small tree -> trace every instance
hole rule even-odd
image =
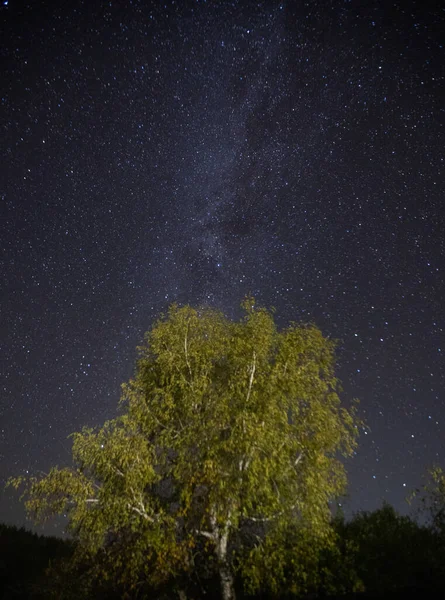
[[[413,491],[409,499],[410,503],[416,498],[420,503],[417,510],[429,521],[433,530],[445,538],[445,472],[440,466],[436,465],[427,470],[426,476],[426,480],[421,488]]]
[[[215,310],[172,306],[167,316],[161,319],[145,337],[134,378],[123,386],[122,414],[96,431],[87,429],[73,435],[74,468],[54,468],[44,479],[32,479],[27,489],[27,509],[38,519],[65,512],[80,555],[93,557],[105,577],[111,572],[119,574],[120,582],[135,587],[147,580],[156,585],[173,579],[178,582],[204,562],[219,575],[222,598],[233,599],[235,567],[246,575],[252,588],[262,585],[270,573],[259,573],[267,563],[274,569],[284,560],[285,547],[279,544],[284,529],[293,523],[310,539],[328,539],[330,530],[329,500],[343,492],[347,478],[339,454],[350,455],[355,445],[358,430],[355,412],[341,408],[334,371],[334,344],[314,326],[293,324],[278,333],[271,312],[254,306],[254,300],[248,297],[243,304],[246,315],[242,322],[234,323]],[[264,560],[270,550],[273,559]]]

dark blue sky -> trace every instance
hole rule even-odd
[[[340,339],[338,375],[343,382],[345,404],[358,397],[369,429],[362,433],[359,451],[350,465],[348,510],[373,509],[384,499],[405,511],[404,499],[431,463],[445,464],[444,278],[445,12],[440,3],[365,1],[250,2],[240,1],[10,2],[1,6],[1,167],[0,171],[1,373],[0,477],[47,470],[51,464],[66,464],[70,459],[68,435],[86,425],[99,425],[115,415],[121,385],[132,373],[138,343],[155,318],[172,302],[214,305],[236,319],[243,296],[251,291],[261,305],[274,306],[280,326],[297,319],[316,322],[326,335]],[[13,493],[5,492],[0,501],[2,521],[23,523],[23,513]]]

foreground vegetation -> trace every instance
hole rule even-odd
[[[340,518],[332,519],[330,504],[345,491],[346,475],[341,457],[353,454],[361,424],[354,409],[341,406],[335,374],[335,344],[312,325],[294,324],[278,332],[271,311],[257,307],[251,297],[243,302],[245,317],[235,323],[213,309],[175,306],[147,333],[133,379],[124,385],[119,415],[96,430],[86,429],[73,435],[73,467],[53,468],[44,478],[13,478],[12,486],[23,487],[27,512],[38,522],[62,513],[68,516],[68,530],[74,540],[61,551],[53,545],[49,570],[40,583],[33,580],[33,593],[48,598],[150,598],[218,596],[228,600],[247,595],[269,597],[342,594],[363,591],[394,591],[422,582],[441,581],[442,538],[440,527],[424,528],[395,514],[390,506],[370,515],[362,514],[348,524]],[[421,558],[415,549],[421,546],[427,553]]]
[[[335,544],[308,557],[302,556],[299,544],[289,536],[285,546],[288,557],[281,588],[275,595],[262,589],[253,598],[264,600],[275,598],[299,599],[304,598],[392,598],[422,597],[427,598],[442,598],[445,584],[445,540],[443,533],[432,525],[422,526],[411,518],[398,515],[390,505],[384,505],[381,509],[368,513],[360,513],[348,522],[338,515],[332,523],[336,536]],[[117,579],[92,578],[93,565],[73,564],[72,559],[75,549],[72,542],[40,536],[12,527],[0,526],[0,596],[3,600],[24,599],[109,599],[178,598],[174,582],[160,588],[147,583],[132,592],[125,591]],[[218,598],[218,580],[207,577],[196,581],[188,589],[188,598]],[[236,587],[240,598],[246,598],[242,578],[237,576]]]

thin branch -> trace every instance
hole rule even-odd
[[[159,420],[152,412],[150,415],[157,424],[164,429],[168,429],[166,428],[168,427],[161,422]]]
[[[299,463],[301,460],[303,456],[303,452],[301,452],[296,459],[294,463],[294,467],[296,467]]]
[[[116,473],[121,477],[125,477],[124,473],[117,467],[115,466],[113,466]]]
[[[192,380],[192,372],[189,360],[188,353],[188,331],[186,331],[184,342],[184,347],[186,363],[189,371],[190,377]]]
[[[246,404],[248,403],[251,393],[256,367],[256,354],[254,350],[253,355],[253,361],[252,366],[250,370],[250,375],[249,386],[246,400]]]
[[[163,424],[154,414],[150,414],[150,417],[155,421],[158,426],[166,430],[167,430],[171,429],[175,434],[176,435],[172,438],[175,439],[180,435],[180,432],[176,430],[170,428]],[[188,383],[190,383],[186,381],[188,380],[184,380]],[[179,368],[178,371],[179,373]],[[182,426],[181,422],[180,423]]]
[[[278,500],[280,500],[281,495],[280,494],[279,488],[275,480],[273,479],[272,478],[272,482],[275,488],[277,495]]]
[[[127,503],[128,508],[129,508],[153,524],[157,519],[152,517],[147,513],[143,500],[142,493],[139,493],[139,499],[137,499],[134,489],[130,485],[130,489],[133,496],[134,502],[139,505],[137,506],[131,503]]]
[[[246,519],[253,522],[269,522],[277,518],[281,513],[278,513],[278,514],[271,517],[266,518],[262,518],[250,517],[246,516],[245,519]]]
[[[199,530],[195,530],[195,533],[203,536],[209,539],[215,540],[215,536],[213,533],[205,531]]]
[[[139,508],[128,503],[128,508],[129,508],[141,516],[145,519],[152,523],[156,522],[154,518],[149,516],[145,511],[139,509]]]
[[[278,518],[283,515],[286,511],[283,510],[270,517],[262,517],[264,518],[256,517],[245,517],[246,519],[251,521],[254,522],[269,522],[274,520]],[[297,504],[297,502],[289,508],[289,512],[290,511],[294,510]]]
[[[215,511],[213,507],[212,507],[210,511],[210,515],[209,518],[212,529],[215,536],[216,538],[217,534],[217,521]]]
[[[239,469],[241,472],[247,470],[250,464],[251,460],[251,458],[244,457],[240,459],[239,464]]]
[[[90,499],[86,499],[85,502],[88,503],[99,503],[99,500],[97,499],[92,498]]]

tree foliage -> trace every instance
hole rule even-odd
[[[439,585],[442,590],[445,572],[443,564],[444,551],[443,542],[435,529],[418,523],[409,517],[398,514],[390,504],[385,503],[381,508],[371,512],[359,512],[348,523],[340,519],[334,524],[338,536],[336,548],[340,549],[342,556],[341,563],[348,563],[353,567],[358,579],[368,594],[382,595],[411,590],[432,590]],[[407,592],[406,597],[411,596]]]
[[[53,537],[40,536],[24,529],[0,523],[0,597],[4,600],[17,600],[21,599],[34,600],[48,600],[46,570],[59,559],[70,556],[72,552],[72,544],[68,541]]]
[[[278,579],[286,578],[286,544],[281,544],[283,533],[292,523],[303,540],[329,541],[331,535],[329,501],[344,491],[346,476],[340,455],[350,456],[355,446],[359,423],[354,410],[341,407],[335,373],[334,343],[312,325],[291,324],[287,329],[278,332],[271,311],[256,307],[252,297],[243,302],[245,317],[236,323],[213,309],[172,306],[145,336],[134,377],[123,387],[120,415],[96,430],[86,429],[73,435],[73,468],[53,468],[45,478],[28,480],[26,507],[39,521],[61,512],[68,515],[70,531],[76,539],[79,557],[93,557],[103,579],[117,573],[121,583],[133,588],[147,581],[160,586],[172,580],[184,587],[200,565],[219,575],[223,597],[234,598],[234,573],[238,569],[253,590],[263,584],[278,589]]]
[[[445,538],[445,472],[440,466],[436,465],[427,470],[426,476],[426,480],[421,489],[417,489],[411,494],[410,501],[417,499],[419,503],[418,506],[420,511],[427,519],[431,524],[432,528]]]

